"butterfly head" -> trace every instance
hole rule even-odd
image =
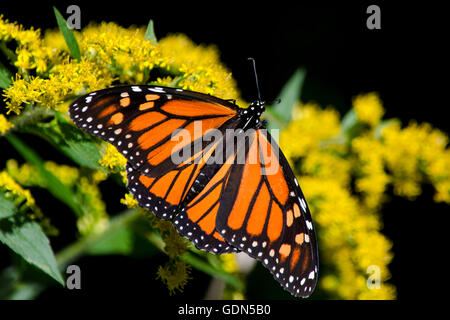
[[[260,127],[262,124],[260,118],[263,113],[265,109],[266,102],[261,99],[261,95],[260,93],[258,80],[255,61],[253,58],[249,57],[248,60],[250,60],[252,63],[254,73],[257,92],[257,98],[244,112],[244,124],[243,129],[250,128]]]

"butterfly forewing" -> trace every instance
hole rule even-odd
[[[187,196],[188,201],[184,205],[180,213],[175,217],[174,222],[175,226],[181,235],[185,236],[195,244],[197,248],[209,251],[217,254],[229,252],[239,252],[239,248],[234,247],[219,234],[216,224],[219,207],[224,200],[230,200],[223,198],[223,192],[227,184],[238,153],[234,144],[232,146],[234,152],[226,153],[227,145],[234,143],[234,136],[229,136],[225,134],[219,144],[216,150],[218,153],[215,158],[216,162],[204,167],[199,176],[199,179],[203,179],[201,186],[201,191],[192,197]]]
[[[225,106],[205,95],[175,89],[150,86],[123,86],[96,91],[76,100],[69,109],[71,117],[78,126],[112,144],[128,159],[127,172],[129,180],[129,188],[136,197],[140,205],[153,211],[159,218],[171,219],[187,193],[185,189],[196,188],[196,178],[205,162],[196,161],[207,151],[209,142],[202,139],[208,130],[223,127],[236,113],[236,106],[229,104]],[[172,158],[173,153],[184,148],[193,152],[179,157],[177,163]]]
[[[149,175],[154,168],[159,175],[160,170],[159,166],[163,166],[176,148],[184,147],[179,141],[189,133],[190,140],[184,139],[185,144],[189,144],[203,136],[208,130],[220,127],[236,115],[236,108],[233,104],[221,105],[214,100],[206,100],[209,96],[174,89],[149,86],[125,86],[101,90],[91,93],[76,100],[69,109],[71,117],[78,126],[112,144],[125,156],[131,165]],[[197,121],[201,126],[194,126]]]

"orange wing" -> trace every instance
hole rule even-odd
[[[297,181],[287,161],[269,134],[255,120],[256,130],[249,128],[240,131],[245,143],[237,146],[224,164],[208,164],[215,156],[216,151],[220,154],[231,142],[229,137],[214,139],[213,129],[217,129],[223,135],[226,130],[240,127],[239,110],[236,106],[223,100],[206,95],[177,89],[148,86],[127,86],[106,89],[94,92],[78,99],[70,106],[70,115],[78,126],[112,144],[127,158],[128,187],[141,206],[151,210],[162,219],[173,220],[175,226],[180,233],[191,240],[197,247],[217,254],[242,250],[263,263],[286,290],[297,296],[308,297],[316,285],[318,270],[318,256],[315,232],[309,210]]]
[[[297,181],[288,164],[275,142],[265,130],[255,130],[249,140],[249,146],[247,151],[245,164],[235,164],[230,171],[216,216],[215,228],[224,239],[228,243],[262,262],[286,290],[297,296],[309,296],[316,284],[318,269],[318,257],[315,233],[309,211]]]
[[[221,199],[221,195],[228,180],[231,169],[231,164],[224,164],[202,190],[199,194],[188,203],[174,219],[174,224],[179,233],[193,242],[198,249],[209,251],[216,254],[220,254],[230,252],[237,252],[239,250],[228,244],[216,230],[216,219]]]
[[[205,95],[176,89],[148,86],[127,86],[106,89],[97,91],[76,100],[70,107],[70,114],[75,123],[84,130],[95,135],[112,144],[125,156],[132,167],[141,171],[147,176],[156,177],[174,168],[170,157],[176,151],[180,151],[183,147],[188,150],[195,140],[199,141],[209,130],[221,128],[235,116],[237,112],[236,106],[230,103],[225,105],[222,100]],[[192,156],[187,154],[186,159]]]
[[[213,128],[223,133],[225,129],[234,128],[236,123],[237,106],[207,95],[175,89],[149,86],[128,86],[101,90],[80,98],[72,104],[69,110],[72,118],[78,126],[112,144],[128,159],[127,167],[128,187],[137,200],[140,206],[153,211],[157,217],[171,221],[184,205],[195,198],[219,168],[218,166],[205,166],[215,151],[223,147],[223,140],[214,138]],[[223,245],[223,239],[216,233],[204,234],[204,240],[210,244],[203,249],[218,253],[237,251],[232,247]],[[200,218],[196,221],[203,227],[208,219]],[[180,229],[181,234],[189,238],[189,231],[184,232]]]

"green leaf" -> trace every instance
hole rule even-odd
[[[36,298],[44,289],[43,285],[39,283],[32,283],[28,282],[26,283],[21,283],[17,285],[15,285],[14,290],[8,297],[9,300],[32,300]]]
[[[65,125],[61,125],[62,132],[62,136],[65,137],[64,144],[60,144],[59,146],[64,153],[78,164],[84,166],[94,169],[105,171],[100,165],[98,161],[102,158],[98,146],[91,140],[83,137],[79,135],[79,129],[77,133],[74,132],[75,128],[71,126]]]
[[[379,139],[382,137],[382,133],[385,128],[389,126],[394,125],[400,122],[397,118],[394,118],[386,120],[380,122],[374,129],[374,134],[375,138]]]
[[[142,217],[141,213],[137,210],[133,209],[128,209],[122,213],[110,219],[108,226],[103,232],[97,233],[92,233],[89,235],[82,237],[64,249],[58,252],[56,259],[60,267],[61,268],[65,268],[79,257],[89,251],[92,246],[95,246],[95,244],[108,238],[110,234],[114,234],[118,229],[126,228],[129,224],[138,219]]]
[[[39,173],[42,179],[47,182],[47,189],[54,197],[58,199],[64,203],[73,210],[73,212],[80,216],[82,215],[82,211],[76,196],[69,187],[65,185],[56,177],[50,172],[46,169],[42,160],[34,150],[29,147],[23,142],[18,138],[12,134],[8,134],[4,136],[16,150],[22,155],[24,159],[35,167]]]
[[[21,256],[24,260],[40,269],[62,285],[64,285],[63,279],[59,271],[54,254],[52,250],[48,239],[40,227],[36,222],[27,220],[19,217],[23,219],[15,218],[10,218],[0,219],[0,241],[16,253]]]
[[[144,38],[144,39],[149,41],[153,41],[156,43],[157,43],[157,39],[154,30],[154,24],[152,19],[150,19],[148,24]]]
[[[274,117],[280,121],[274,122],[268,119],[269,124],[268,129],[276,128],[281,129],[285,126],[290,122],[293,108],[296,102],[300,100],[301,92],[304,81],[306,74],[306,69],[297,69],[295,73],[291,77],[282,89],[278,97],[281,100],[280,103],[270,107]]]
[[[0,273],[0,284],[1,282],[0,291],[0,299],[3,300],[9,299],[9,296],[14,289],[16,283],[20,280],[21,274],[20,270],[15,266],[11,266],[4,268]]]
[[[275,112],[273,107],[269,108],[266,108],[266,110],[263,115],[264,118],[267,122],[267,129],[271,130],[272,129],[277,129],[282,128],[286,125],[284,121],[285,120],[280,119],[278,115]]]
[[[102,168],[98,161],[102,158],[98,145],[91,139],[93,138],[80,130],[76,128],[68,122],[57,112],[56,117],[58,128],[58,132],[53,132],[52,139],[57,145],[67,156],[80,165],[105,172],[104,168]]]
[[[19,131],[34,134],[51,143],[54,147],[79,165],[87,167],[92,169],[99,170],[106,173],[104,168],[97,162],[102,158],[98,144],[94,142],[93,137],[80,130],[75,127],[62,117],[60,113],[55,112],[55,119],[50,123],[41,123],[33,124],[21,127]]]
[[[73,33],[69,28],[66,21],[56,7],[53,7],[58,26],[63,36],[71,54],[73,58],[78,59],[76,60],[81,60],[81,53],[76,39]]]
[[[356,137],[360,136],[364,131],[368,129],[368,125],[364,122],[360,122],[357,118],[356,112],[352,109],[346,113],[342,119],[341,124],[341,130],[339,138],[347,143],[349,143]]]
[[[2,193],[0,193],[0,219],[5,218],[7,218],[12,216],[15,214],[16,208],[14,203],[12,200],[6,199],[5,195]]]
[[[341,132],[344,133],[348,132],[351,128],[355,126],[358,121],[357,118],[356,113],[353,108],[345,114],[341,121]]]
[[[11,78],[12,76],[9,70],[0,62],[0,88],[5,89],[9,87],[11,83]]]
[[[112,232],[108,234],[95,243],[88,249],[87,253],[93,255],[98,255],[119,254],[128,255],[133,252],[133,237],[134,239],[133,231],[127,227],[123,227]]]

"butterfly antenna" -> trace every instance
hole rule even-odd
[[[261,101],[262,101],[260,93],[258,77],[257,78],[256,66],[255,59],[251,57],[249,57],[248,60],[252,61],[255,78],[257,91],[258,100]]]

